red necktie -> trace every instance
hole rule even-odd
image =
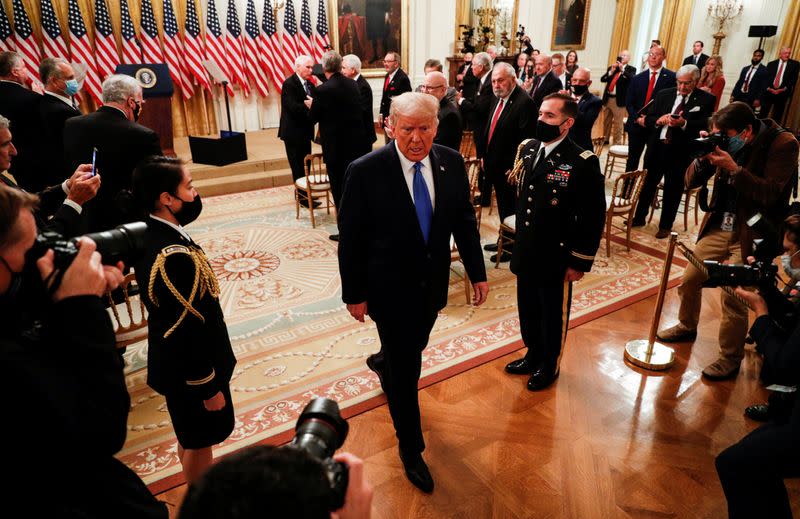
[[[620,69],[617,74],[613,77],[608,90],[610,92],[615,92],[615,87],[619,78],[622,74],[622,70]]]
[[[390,80],[390,74],[386,74],[388,75],[386,76],[383,90],[385,91],[389,88],[388,87]]]
[[[493,116],[490,127],[487,143],[490,142],[498,120],[503,108],[504,104],[504,100],[500,99]]]
[[[656,81],[657,71],[652,71],[646,95],[645,101],[645,105],[650,101],[654,88],[655,83]]]
[[[773,87],[774,89],[778,89],[780,87],[782,71],[783,71],[784,63],[785,62],[781,61],[780,65],[773,83]]]
[[[755,68],[751,67],[746,76],[744,84],[742,90],[743,93],[747,93],[749,90],[749,84],[751,76]]]

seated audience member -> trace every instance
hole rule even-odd
[[[577,52],[573,50],[569,50],[566,56],[565,65],[566,72],[570,74],[574,74],[575,70],[579,68]]]
[[[372,89],[367,81],[361,74],[361,59],[351,53],[342,57],[342,74],[347,77],[356,81],[360,95],[364,132],[363,148],[359,155],[368,154],[372,149],[373,143],[377,140],[373,116],[373,96]]]
[[[369,519],[371,514],[372,488],[364,476],[363,461],[349,453],[335,454],[334,459],[347,465],[349,479],[343,507],[332,513],[330,503],[331,487],[323,466],[305,452],[294,448],[266,446],[254,446],[235,453],[220,461],[189,489],[180,509],[179,519],[263,519],[268,517],[306,519]]]
[[[630,60],[630,54],[628,50],[623,50],[615,63],[608,67],[607,71],[601,78],[601,82],[606,83],[602,100],[608,111],[605,113],[610,114],[611,124],[611,143],[618,145],[624,144],[623,135],[624,119],[627,115],[626,102],[627,91],[631,81],[636,74],[636,68],[628,64]],[[604,137],[609,138],[607,129]]]
[[[3,325],[0,329],[0,365],[4,368],[0,389],[5,396],[3,415],[5,426],[0,429],[0,441],[7,446],[3,461],[13,472],[3,485],[5,498],[4,509],[11,516],[103,518],[168,518],[166,507],[157,501],[135,473],[114,457],[124,445],[130,401],[123,372],[123,361],[116,347],[114,330],[101,298],[109,290],[115,289],[122,280],[121,265],[104,267],[92,241],[82,237],[77,255],[65,269],[59,283],[46,289],[44,280],[54,279],[54,251],[33,250],[37,234],[34,212],[38,198],[21,190],[0,185],[0,312],[3,316]]]
[[[544,98],[551,93],[555,93],[565,88],[563,84],[557,75],[553,72],[552,61],[550,56],[543,54],[539,54],[534,57],[535,67],[535,75],[527,81],[523,87],[532,99],[534,103],[533,109],[534,109],[533,115],[534,119],[538,115],[538,111]]]
[[[517,55],[514,65],[514,68],[516,72],[516,76],[518,80],[524,83],[528,76],[526,75],[528,71],[527,66],[530,58],[528,54],[522,52]]]
[[[716,100],[715,102],[714,111],[718,110],[723,90],[725,86],[725,82],[722,59],[720,55],[715,55],[706,60],[706,64],[702,67],[700,77],[697,88],[715,96]]]
[[[17,183],[27,190],[35,191],[41,188],[36,180],[39,169],[39,158],[37,154],[37,141],[40,136],[40,123],[39,118],[35,116],[42,96],[28,89],[26,85],[28,78],[28,71],[21,54],[15,52],[0,52],[0,113],[9,120],[16,134],[15,143],[18,156],[9,172],[14,176]]]
[[[573,125],[569,131],[569,138],[582,149],[593,152],[593,148],[591,136],[593,126],[599,115],[602,105],[602,99],[589,92],[589,88],[592,82],[590,78],[592,72],[587,68],[581,68],[576,69],[572,77],[571,88],[571,94],[577,102],[578,114]]]
[[[767,86],[767,68],[761,63],[765,54],[763,49],[757,49],[752,53],[751,65],[744,66],[730,96],[730,102],[739,101],[747,103],[751,108],[756,109],[760,107],[760,99]]]
[[[73,171],[67,165],[64,158],[63,131],[66,120],[81,115],[74,102],[73,97],[78,91],[78,85],[72,65],[63,58],[44,58],[40,64],[39,72],[45,91],[39,103],[39,116],[41,120],[41,133],[37,139],[37,152],[40,156],[41,165],[35,176],[37,186],[33,189],[38,190],[61,181]]]
[[[103,182],[95,198],[86,205],[87,228],[91,232],[106,230],[134,220],[136,211],[129,192],[132,172],[138,163],[148,156],[162,155],[158,135],[152,130],[136,123],[143,108],[142,88],[134,78],[126,75],[111,75],[103,82],[102,89],[103,105],[96,112],[66,120],[64,127],[64,147],[69,167],[73,171],[79,164],[92,163],[93,150],[97,148],[96,161],[96,171],[103,176]]]
[[[437,133],[434,139],[434,143],[448,147],[458,152],[460,150],[460,146],[462,135],[462,126],[460,113],[455,104],[447,100],[444,94],[447,88],[447,80],[443,73],[436,71],[430,71],[426,76],[422,86],[423,92],[435,96],[439,104]]]
[[[434,59],[428,59],[425,64],[424,70],[425,75],[433,71],[443,72],[443,66],[440,60]],[[455,102],[456,98],[457,92],[456,88],[448,86],[445,93],[445,98],[451,102]],[[423,89],[423,85],[420,85],[413,91],[418,92],[425,93]]]

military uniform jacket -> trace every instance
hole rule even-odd
[[[511,272],[539,275],[542,280],[561,281],[568,266],[583,273],[590,270],[599,245],[605,218],[605,203],[604,178],[600,170],[599,159],[590,151],[583,151],[567,137],[546,157],[533,168],[541,144],[538,140],[532,139],[522,144],[518,155],[523,172],[520,182],[516,216],[516,236],[511,262]]]
[[[187,239],[175,229],[155,219],[147,218],[148,228],[145,239],[146,248],[142,259],[135,264],[136,278],[141,290],[141,297],[148,311],[148,385],[161,394],[187,391],[204,400],[209,399],[229,383],[236,362],[231,346],[227,329],[217,295],[216,281],[210,269],[201,248]],[[178,294],[187,302],[188,306],[179,301]],[[173,285],[177,295],[166,283]],[[198,287],[192,296],[194,284]]]

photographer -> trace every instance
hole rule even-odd
[[[226,457],[209,470],[197,483],[190,487],[180,510],[179,519],[259,519],[267,517],[291,517],[299,519],[370,519],[372,488],[363,475],[363,461],[349,453],[335,454],[334,459],[347,465],[349,469],[349,479],[343,507],[333,512],[329,512],[330,489],[322,465],[304,451],[270,446],[255,446]]]
[[[24,508],[28,515],[47,517],[110,517],[167,518],[166,508],[153,497],[140,479],[114,456],[124,445],[130,401],[123,374],[123,361],[116,350],[114,331],[100,298],[105,292],[116,288],[122,279],[121,263],[114,267],[104,266],[92,240],[82,237],[77,253],[63,273],[54,274],[55,255],[52,249],[41,255],[34,246],[37,236],[34,212],[38,199],[22,190],[0,185],[0,310],[4,319],[0,334],[0,365],[3,370],[1,393],[5,396],[3,414],[5,427],[0,428],[0,442],[5,445],[4,464],[11,476],[3,486],[6,510]],[[34,327],[20,315],[23,297],[37,305],[37,321]]]
[[[764,517],[772,519],[792,518],[791,508],[783,479],[800,476],[800,444],[797,440],[800,433],[800,403],[796,400],[787,423],[769,423],[753,431],[737,443],[721,452],[716,459],[716,468],[728,503],[729,519]],[[758,294],[738,288],[735,292],[749,303],[757,316],[749,333],[756,340],[757,351],[763,354],[767,363],[774,367],[775,373],[779,379],[796,384],[800,383],[800,323],[792,330],[784,330],[770,317],[766,301]]]
[[[798,142],[794,137],[771,120],[758,120],[750,107],[746,103],[734,102],[715,113],[711,119],[712,132],[722,145],[691,163],[686,173],[685,184],[687,188],[705,187],[710,177],[715,176],[714,190],[698,234],[698,240],[694,253],[699,260],[713,260],[741,264],[743,259],[751,255],[753,239],[763,237],[745,224],[755,213],[761,213],[767,221],[778,222],[782,221],[788,209],[788,201],[795,183],[798,155]],[[720,294],[722,312],[719,333],[719,358],[703,370],[703,375],[712,381],[734,378],[740,369],[748,321],[747,308],[724,291]],[[705,278],[691,263],[684,272],[682,283],[678,290],[680,299],[679,324],[657,333],[658,339],[664,342],[692,341],[696,336],[701,306],[701,286]],[[701,198],[705,198],[705,188],[701,193]],[[776,249],[773,256],[781,251]]]

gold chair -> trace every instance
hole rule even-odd
[[[611,258],[611,240],[612,228],[626,232],[626,248],[630,252],[631,233],[634,213],[641,191],[647,171],[640,170],[621,174],[615,181],[612,194],[606,197],[607,210],[605,223],[606,257]],[[622,217],[626,219],[625,225],[621,227],[613,225],[613,217]]]
[[[333,205],[331,195],[331,186],[329,178],[323,165],[323,158],[321,153],[308,154],[304,159],[304,176],[296,180],[294,184],[295,190],[296,214],[296,219],[299,219],[301,203],[304,199],[307,203],[312,225],[312,229],[316,227],[314,202],[321,201],[320,209],[324,208],[330,215],[330,209]]]
[[[693,208],[694,216],[694,222],[696,226],[699,220],[698,219],[699,208],[697,200],[701,187],[689,189],[684,189],[683,196],[683,211],[679,207],[678,212],[683,213],[684,227],[684,231],[688,231],[688,219],[689,213]],[[663,182],[658,185],[656,194],[650,207],[649,215],[647,220],[648,224],[652,221],[655,209],[661,206],[664,197],[658,193],[663,193],[664,186]],[[692,198],[694,198],[694,204],[691,203]]]
[[[502,256],[504,248],[514,244],[516,218],[516,214],[512,214],[504,219],[499,226],[498,235],[498,248],[496,256],[495,268],[499,268],[501,256]]]
[[[115,304],[109,291],[106,295],[109,304],[115,331],[117,348],[123,348],[147,338],[148,334],[148,321],[145,307],[140,295],[131,295],[131,284],[135,285],[135,274],[131,271],[124,278],[120,286],[124,299],[123,303]],[[125,317],[120,315],[121,310]]]
[[[460,145],[460,152],[465,161],[468,160],[474,159],[475,145],[472,130],[464,130],[462,134],[462,139]]]
[[[616,172],[625,173],[626,165],[629,151],[627,145],[611,145],[608,150],[607,158],[604,170],[604,176],[609,179]]]
[[[480,169],[480,159],[470,159],[465,162],[469,183],[469,196],[475,213],[478,230],[480,232],[482,208],[480,202],[480,191],[478,187],[478,181]],[[451,270],[457,273],[452,267],[452,263],[459,262],[463,263],[453,237],[451,236],[450,244],[451,246]],[[471,297],[472,295],[470,282],[465,268],[463,277],[464,281],[466,303],[471,305]]]
[[[599,157],[602,153],[605,146],[605,136],[601,136],[592,139],[592,143],[593,149],[594,154]]]

